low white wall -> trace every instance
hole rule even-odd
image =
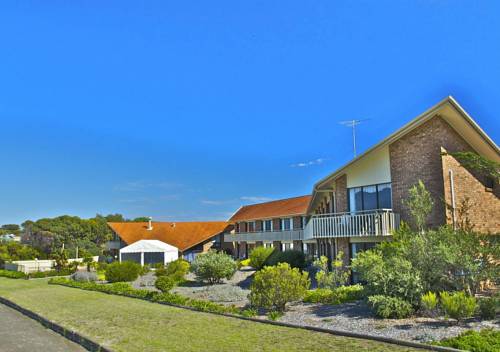
[[[55,260],[24,260],[22,261],[14,261],[10,263],[5,263],[3,267],[7,270],[16,271],[21,271],[25,273],[31,273],[39,271],[46,271],[51,270],[55,265]],[[68,263],[77,262],[82,262],[84,258],[71,258],[73,259],[68,259]],[[97,262],[99,257],[94,255],[93,261]]]

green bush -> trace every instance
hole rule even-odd
[[[30,278],[42,278],[58,276],[68,276],[74,273],[76,271],[71,268],[64,268],[59,270],[40,271],[28,274],[29,279]]]
[[[471,330],[462,333],[456,337],[445,339],[433,344],[474,352],[495,352],[500,351],[500,331],[492,329],[484,329],[479,332]]]
[[[279,311],[272,311],[268,313],[268,319],[272,321],[276,321],[281,317],[283,316],[283,312]]]
[[[483,298],[479,300],[479,310],[481,318],[486,320],[490,320],[495,319],[497,310],[498,309],[500,305],[499,300],[495,297],[489,297],[487,298]]]
[[[263,267],[266,261],[271,254],[273,254],[274,250],[272,247],[268,247],[260,246],[251,251],[249,255],[249,265],[254,268],[254,269],[259,270]]]
[[[249,257],[248,259],[240,260],[237,261],[237,265],[238,269],[241,269],[243,267],[251,266]]]
[[[328,263],[328,258],[325,256],[321,256],[313,262],[313,266],[318,270],[315,276],[319,288],[335,288],[344,285],[348,282],[350,276],[350,272],[346,267],[345,269],[343,259],[344,253],[341,251],[339,251],[335,259],[331,263],[332,270],[330,270]]]
[[[0,277],[5,277],[15,279],[26,278],[26,274],[22,272],[6,270],[0,270]]]
[[[411,262],[404,258],[396,257],[386,257],[382,251],[374,250],[368,250],[357,254],[359,255],[352,261],[353,270],[360,274],[362,280],[366,282],[366,290],[369,295],[380,295],[393,297],[397,297],[409,303],[415,307],[419,305],[423,287],[421,278],[418,273],[413,268]],[[395,247],[391,251],[398,251]]]
[[[210,284],[220,283],[224,278],[229,279],[231,278],[237,269],[236,261],[230,256],[222,252],[210,251],[208,253],[197,255],[191,266],[191,269],[195,274],[198,280],[202,281],[206,281]]]
[[[315,290],[311,290],[307,291],[306,295],[303,301],[307,303],[319,303],[335,305],[358,300],[362,299],[364,296],[364,290],[361,285],[357,284],[358,285],[345,286],[341,286],[334,289],[330,289],[320,288]]]
[[[134,262],[128,261],[123,262],[114,262],[110,264],[106,267],[105,274],[106,280],[111,283],[116,282],[128,282],[133,281],[137,279],[142,270],[140,264]]]
[[[438,303],[438,298],[436,294],[432,292],[429,291],[421,296],[421,307],[425,313],[425,314],[430,315],[432,315],[435,311],[437,307]]]
[[[176,283],[176,282],[173,277],[169,276],[161,276],[156,279],[155,283],[155,287],[162,292],[168,292],[175,287]]]
[[[384,319],[391,318],[401,319],[406,318],[412,315],[414,311],[411,304],[399,298],[380,295],[376,295],[368,297],[368,302],[373,311],[376,316]]]
[[[250,308],[243,310],[241,313],[242,316],[250,318],[253,317],[257,316],[258,314],[257,310],[256,310],[252,308]]]
[[[445,292],[441,292],[440,295],[441,305],[445,313],[445,316],[455,319],[459,321],[465,318],[468,318],[473,316],[477,308],[477,301],[475,297],[466,295],[464,292],[460,291],[452,294]]]
[[[266,266],[274,266],[280,263],[287,263],[293,268],[304,269],[306,265],[306,261],[304,253],[300,251],[296,250],[287,250],[282,252],[280,251],[274,251],[267,259],[264,264]]]
[[[302,273],[296,268],[291,268],[288,263],[280,263],[275,266],[268,266],[257,272],[251,285],[251,292],[249,296],[251,304],[255,307],[259,307],[271,310],[284,311],[286,304],[289,302],[300,300],[304,297],[310,285],[310,281],[307,273]]]
[[[185,281],[185,276],[189,272],[190,266],[189,262],[180,258],[171,262],[164,268],[157,269],[155,273],[156,277],[165,276],[169,276],[176,283],[180,283]]]

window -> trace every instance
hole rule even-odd
[[[392,209],[391,183],[386,183],[384,184],[373,185],[367,186],[350,188],[348,189],[349,207],[349,212],[356,212],[365,210],[384,209]]]
[[[282,230],[289,230],[293,229],[293,222],[291,218],[285,218],[283,219],[282,220],[282,227],[281,225]]]
[[[247,225],[247,231],[250,232],[254,232],[255,230],[255,223],[254,221],[252,222],[248,222]]]
[[[272,231],[272,220],[264,220],[263,223],[263,231]]]

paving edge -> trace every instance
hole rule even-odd
[[[0,296],[0,303],[5,305],[40,323],[45,327],[54,331],[67,339],[76,343],[84,348],[89,351],[96,352],[114,352],[110,349],[105,347],[86,337],[75,331],[71,331],[56,323],[51,321],[28,309],[24,308],[9,300]]]
[[[243,320],[272,325],[306,330],[338,336],[348,337],[387,343],[407,347],[411,347],[425,350],[447,352],[463,352],[463,350],[448,347],[431,345],[417,342],[386,337],[353,332],[333,329],[328,329],[310,326],[306,326],[282,322],[260,319],[259,318],[245,317],[240,315],[224,313],[201,311],[195,308],[187,306],[177,305],[165,302],[157,302],[147,299],[126,294],[120,295],[112,293],[93,290],[59,284],[56,283],[56,285],[93,292],[99,292],[105,294],[125,297],[138,299],[149,302],[192,311],[196,312],[228,317]]]

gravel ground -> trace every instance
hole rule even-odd
[[[429,318],[389,319],[378,319],[373,316],[364,302],[354,302],[333,306],[317,304],[298,303],[291,305],[285,314],[279,321],[301,325],[356,332],[405,340],[412,340],[420,342],[427,342],[455,336],[466,330],[479,330],[485,328],[491,328],[500,329],[500,319],[495,321],[482,321],[471,319],[459,325],[440,319]]]
[[[212,285],[203,284],[196,281],[194,274],[190,273],[186,276],[187,281],[179,286],[175,287],[171,292],[179,294],[188,297],[198,299],[208,300],[219,303],[229,305],[234,305],[239,307],[243,307],[249,303],[247,297],[250,292],[249,287],[251,280],[251,276],[255,271],[248,267],[237,271],[230,280],[224,280],[222,284]],[[145,289],[157,291],[154,285],[156,278],[153,271],[142,276],[132,283],[133,287],[139,289]]]

